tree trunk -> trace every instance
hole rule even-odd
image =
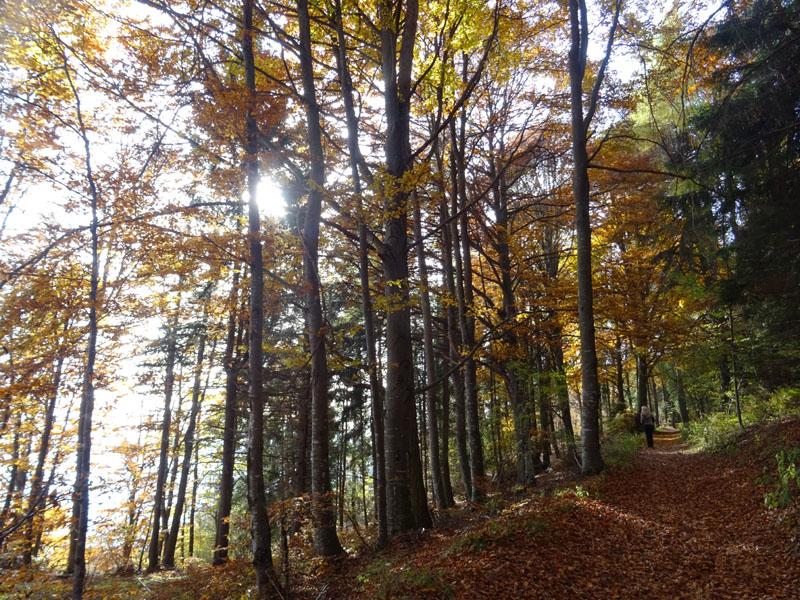
[[[689,418],[685,394],[685,389],[683,383],[682,371],[674,365],[675,372],[677,393],[677,399],[681,420],[684,425],[688,423]]]
[[[168,568],[174,568],[175,562],[175,552],[184,508],[189,475],[191,467],[197,416],[200,409],[200,402],[202,367],[207,334],[204,326],[203,330],[199,337],[192,393],[192,401],[188,426],[184,438],[184,453],[180,477],[170,529],[164,544],[163,565]]]
[[[200,440],[198,439],[194,446],[193,472],[191,498],[189,521],[189,533],[188,556],[193,558],[194,554],[196,513],[197,496],[199,485],[198,475],[199,467],[199,452]],[[205,384],[207,388],[208,380]],[[212,359],[211,363],[214,364]]]
[[[531,427],[532,408],[529,404],[528,394],[520,388],[528,383],[521,383],[517,369],[521,361],[518,352],[519,344],[514,330],[515,316],[517,312],[514,295],[509,245],[510,227],[507,200],[501,179],[500,183],[494,186],[493,194],[496,223],[496,238],[494,242],[500,274],[500,285],[502,296],[502,307],[498,312],[501,321],[506,321],[502,329],[502,338],[508,354],[502,358],[503,375],[513,410],[514,432],[516,445],[517,485],[523,487],[535,486],[535,462],[532,448]],[[490,167],[490,177],[494,178],[495,168],[493,163]]]
[[[578,312],[580,344],[582,406],[581,410],[582,474],[588,475],[597,473],[603,469],[604,463],[600,449],[599,422],[599,386],[597,370],[592,283],[590,198],[590,186],[588,172],[589,160],[586,146],[589,128],[596,109],[600,90],[609,58],[619,14],[621,0],[617,2],[605,55],[598,72],[585,116],[583,104],[583,80],[585,75],[589,36],[588,18],[585,0],[569,0],[571,42],[569,54],[569,65],[573,167],[573,191],[575,206],[578,294]]]
[[[648,367],[646,358],[642,353],[638,352],[636,354],[637,378],[637,406],[640,408],[648,405]]]
[[[569,460],[577,462],[577,451],[572,422],[570,405],[564,365],[562,339],[562,329],[557,326],[550,341],[550,353],[552,361],[551,376],[551,385],[556,392],[558,405],[563,424],[567,447],[567,453]]]
[[[440,471],[441,470],[445,495],[446,506],[451,507],[455,505],[452,487],[449,462],[450,417],[450,395],[448,387],[448,378],[444,378],[441,383],[442,397],[442,405],[441,416],[442,422],[440,431],[441,447],[440,455],[441,463]]]
[[[314,520],[314,535],[315,553],[320,556],[333,556],[344,553],[336,532],[335,517],[331,500],[331,487],[329,462],[328,415],[328,373],[326,353],[326,335],[321,303],[318,250],[322,199],[322,193],[325,185],[324,160],[314,78],[308,6],[307,0],[297,0],[299,31],[299,50],[303,87],[303,99],[306,110],[307,134],[310,155],[311,179],[302,237],[303,243],[303,263],[304,297],[311,361],[312,417],[312,500]]]
[[[294,492],[297,498],[311,493],[310,445],[311,435],[311,373],[310,368],[303,368],[301,373],[302,381],[298,395],[298,413],[297,436],[295,446],[295,460],[296,464],[295,473]]]
[[[446,288],[451,301],[446,308],[447,336],[449,347],[448,353],[450,367],[458,364],[460,360],[461,335],[458,327],[456,309],[451,302],[457,297],[455,280],[453,270],[453,256],[456,260],[456,268],[460,267],[460,253],[453,253],[453,247],[457,245],[457,231],[454,221],[451,221],[446,201],[442,200],[440,204],[440,223],[442,239],[442,258]],[[454,395],[456,445],[461,477],[464,488],[465,497],[469,498],[472,487],[467,444],[463,370],[459,368],[452,375]],[[451,178],[455,183],[455,162],[451,159]],[[451,192],[455,197],[457,186],[454,182]]]
[[[623,362],[623,352],[621,340],[619,336],[617,336],[615,347],[614,355],[616,371],[616,396],[617,394],[616,412],[621,412],[625,410],[626,404],[624,393]]]
[[[253,29],[253,0],[243,0],[243,11],[242,50],[247,91],[246,132],[247,139],[244,164],[247,180],[248,206],[249,263],[251,278],[249,340],[249,380],[248,397],[250,410],[248,428],[248,462],[247,469],[253,563],[255,573],[257,596],[260,600],[272,598],[278,586],[272,561],[271,534],[263,470],[264,438],[263,344],[264,301],[263,262],[257,194],[259,180],[258,139],[258,129],[255,115],[256,101],[255,68],[252,33]]]
[[[385,293],[387,308],[386,334],[387,374],[385,443],[386,447],[387,506],[389,535],[393,535],[414,528],[417,522],[413,509],[411,487],[411,463],[413,459],[414,417],[413,360],[410,323],[408,279],[407,201],[409,192],[398,184],[411,167],[410,122],[411,79],[418,10],[418,0],[407,0],[398,57],[398,33],[394,26],[395,7],[386,0],[378,2],[378,13],[387,134],[385,148],[387,174],[395,184],[385,191],[384,242],[380,252],[386,284]]]
[[[433,339],[433,331],[426,259],[422,235],[421,212],[418,201],[414,208],[414,229],[417,246],[417,257],[420,281],[423,330],[423,344],[426,388],[425,399],[427,418],[427,426],[429,458],[433,496],[436,507],[441,510],[447,507],[445,496],[444,484],[440,470],[439,439],[436,400],[436,376]]]
[[[154,494],[154,504],[150,543],[149,548],[147,573],[155,572],[159,568],[161,520],[168,466],[169,439],[171,424],[171,404],[175,380],[174,368],[176,360],[177,349],[176,332],[180,307],[180,296],[167,330],[167,351],[165,369],[165,400],[161,431],[159,459],[156,486]]]
[[[236,333],[240,270],[234,266],[229,302],[230,306],[224,355],[224,367],[226,378],[222,455],[214,549],[212,565],[221,565],[228,560],[228,537],[230,529],[230,518],[233,492],[237,418],[237,383],[239,371],[238,356],[236,350]]]
[[[30,565],[32,561],[32,553],[38,531],[38,513],[44,508],[46,501],[46,494],[43,494],[44,485],[44,469],[50,445],[50,439],[55,416],[55,409],[60,387],[64,357],[62,356],[57,360],[53,377],[52,394],[47,405],[44,424],[41,435],[36,466],[34,471],[28,503],[28,513],[30,517],[26,533],[23,552],[23,565]]]
[[[458,204],[453,206],[453,215],[459,213],[460,237],[453,236],[454,246],[457,238],[460,242],[461,264],[456,263],[456,285],[461,342],[466,349],[472,349],[475,345],[475,319],[471,312],[473,307],[473,294],[471,249],[468,219],[465,172],[466,168],[465,154],[466,142],[465,130],[466,124],[466,115],[462,110],[458,139],[455,138],[455,122],[451,121],[451,140],[456,170],[456,182]],[[470,474],[471,487],[469,494],[471,500],[476,502],[482,499],[485,484],[483,452],[479,421],[476,367],[475,361],[470,355],[464,363],[465,412],[467,435],[469,446]],[[466,59],[464,65],[464,77],[466,74]],[[457,254],[459,249],[454,248]]]
[[[98,330],[99,245],[98,227],[99,194],[96,187],[91,159],[90,145],[83,119],[80,99],[73,82],[67,62],[66,54],[63,54],[63,67],[73,93],[76,104],[76,114],[84,146],[86,172],[91,201],[91,264],[87,345],[82,397],[80,406],[77,451],[76,478],[73,500],[73,524],[70,538],[74,545],[74,571],[72,594],[74,600],[81,600],[85,586],[86,572],[85,555],[89,516],[89,497],[92,418],[94,403],[94,373],[96,357]]]
[[[384,391],[379,375],[380,366],[377,361],[376,342],[376,333],[370,287],[367,225],[363,207],[361,181],[359,174],[359,164],[361,156],[358,140],[358,123],[354,107],[352,85],[347,61],[341,2],[335,0],[337,45],[337,65],[347,124],[349,157],[351,169],[351,173],[357,205],[359,252],[359,271],[365,332],[368,375],[372,404],[372,424],[374,444],[375,498],[378,532],[377,547],[382,548],[388,544],[388,536],[386,498],[384,423]]]
[[[586,150],[587,134],[583,111],[583,95],[582,86],[585,70],[588,39],[588,31],[585,0],[570,0],[571,46],[569,54],[569,70],[571,89],[573,166],[574,170],[573,187],[576,214],[578,303],[580,346],[582,410],[581,418],[582,474],[593,474],[603,469],[603,460],[600,453],[598,423],[599,390],[595,341],[592,283],[591,250],[591,227],[589,205],[588,155]]]

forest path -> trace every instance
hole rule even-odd
[[[648,524],[643,536],[651,539],[646,552],[642,556],[642,566],[652,572],[647,577],[653,598],[800,598],[800,561],[787,553],[785,533],[780,531],[774,515],[767,510],[763,502],[765,489],[757,483],[765,468],[774,471],[774,454],[780,441],[770,440],[768,431],[762,444],[759,435],[746,437],[741,441],[742,452],[697,453],[681,441],[677,432],[656,433],[654,449],[644,449],[638,453],[631,467],[612,474],[599,488],[601,502],[622,514],[642,520]],[[755,440],[760,448],[752,447]]]
[[[735,451],[710,454],[692,451],[675,432],[657,432],[654,449],[640,449],[631,464],[582,481],[575,489],[533,497],[468,527],[448,530],[442,527],[393,543],[391,550],[356,568],[359,585],[353,585],[354,570],[348,568],[350,585],[333,585],[324,598],[592,599],[800,599],[800,559],[788,542],[790,536],[775,514],[764,508],[763,497],[772,488],[757,483],[765,468],[774,473],[776,449],[800,445],[800,420],[795,419],[747,433]]]

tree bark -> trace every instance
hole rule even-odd
[[[685,389],[683,383],[682,371],[676,366],[674,366],[676,380],[677,398],[681,420],[683,424],[687,424],[689,420],[689,416],[687,407]]]
[[[214,550],[212,564],[221,565],[228,560],[228,540],[233,491],[237,417],[237,383],[239,370],[238,357],[234,357],[236,350],[236,332],[240,271],[234,266],[230,295],[230,306],[223,363],[226,377],[222,456]]]
[[[197,418],[200,408],[201,379],[207,333],[204,324],[202,332],[199,337],[192,393],[192,401],[188,426],[184,438],[184,454],[171,526],[164,544],[163,565],[168,568],[174,568],[175,562],[175,552],[184,508],[189,475],[191,467]]]
[[[387,487],[387,523],[390,535],[413,529],[418,522],[413,510],[411,484],[415,411],[413,381],[413,359],[409,308],[408,267],[409,250],[407,236],[408,213],[406,205],[409,191],[401,180],[411,167],[410,130],[410,105],[412,89],[412,67],[418,15],[418,0],[408,0],[397,6],[387,0],[379,0],[378,16],[386,121],[385,157],[387,174],[394,184],[384,191],[384,241],[380,252],[386,284],[385,293],[387,308],[386,335],[387,368],[386,417],[385,437],[387,460],[386,467]],[[394,28],[395,15],[405,4],[402,34]],[[400,47],[398,56],[398,36],[400,36]]]
[[[331,500],[331,487],[329,462],[328,415],[328,373],[326,353],[326,334],[321,305],[318,249],[322,199],[322,194],[325,184],[324,160],[313,67],[308,6],[307,0],[297,0],[300,60],[303,86],[303,100],[306,108],[307,138],[310,154],[311,178],[302,237],[303,241],[303,268],[305,309],[311,359],[312,425],[312,500],[314,520],[314,534],[315,554],[322,556],[333,556],[344,553],[336,532],[335,517]]]
[[[168,468],[168,457],[171,423],[171,404],[175,380],[174,368],[176,360],[177,348],[176,332],[180,307],[180,295],[176,307],[167,329],[167,350],[165,368],[165,381],[164,385],[165,395],[164,411],[162,421],[159,459],[155,492],[151,536],[149,545],[147,573],[155,572],[159,566],[161,539],[160,541],[162,511],[164,502],[164,494]]]
[[[247,97],[247,106],[245,123],[246,139],[244,166],[246,175],[248,195],[248,226],[250,283],[249,362],[249,380],[248,397],[250,409],[248,427],[248,460],[247,469],[253,563],[255,573],[257,596],[260,600],[266,600],[273,597],[278,585],[272,560],[271,533],[263,470],[264,438],[263,342],[264,300],[263,261],[257,192],[260,176],[258,154],[259,149],[258,130],[255,114],[256,93],[255,68],[253,45],[253,10],[254,0],[243,0],[243,29],[241,33],[242,50]]]
[[[599,93],[612,46],[619,13],[621,0],[618,0],[605,54],[594,85],[586,114],[583,105],[583,82],[586,68],[589,34],[586,0],[569,0],[571,42],[569,54],[569,65],[573,170],[573,193],[576,213],[575,217],[577,257],[578,301],[581,367],[581,385],[582,405],[581,410],[582,474],[588,475],[597,473],[603,469],[604,463],[600,449],[599,422],[599,386],[597,370],[592,282],[590,201],[590,185],[588,173],[589,159],[586,147],[589,127],[596,110]]]
[[[458,294],[458,312],[462,343],[465,348],[472,349],[475,345],[475,318],[472,312],[474,301],[470,235],[466,191],[466,162],[465,158],[466,140],[466,113],[462,110],[460,117],[460,126],[457,139],[453,136],[452,143],[454,150],[458,204],[458,211],[454,208],[454,214],[460,211],[459,217],[461,253],[461,264],[456,273],[456,282]],[[477,368],[475,360],[470,355],[464,363],[465,416],[469,451],[471,488],[469,494],[472,501],[477,502],[482,499],[485,487],[484,460],[480,428],[477,386]],[[467,61],[464,57],[462,79],[466,80]],[[453,121],[452,133],[456,127]]]
[[[637,407],[648,406],[648,369],[647,360],[643,353],[636,351],[637,383]]]
[[[44,469],[50,445],[50,439],[55,418],[55,409],[60,387],[64,357],[57,359],[53,376],[52,393],[46,408],[45,419],[40,440],[37,462],[31,484],[31,490],[28,502],[28,513],[30,517],[24,543],[23,556],[23,565],[30,565],[32,561],[32,554],[38,529],[36,524],[39,511],[45,506],[47,495],[43,493],[44,487]]]
[[[91,157],[90,144],[83,118],[80,98],[74,85],[65,53],[63,59],[63,68],[75,99],[77,120],[84,147],[84,154],[87,180],[91,202],[91,263],[87,346],[79,420],[77,451],[76,478],[73,500],[73,523],[70,539],[74,543],[73,582],[72,592],[73,600],[81,600],[85,586],[86,572],[85,555],[89,516],[89,496],[91,445],[92,439],[92,419],[94,404],[94,373],[97,349],[98,327],[99,249],[98,223],[99,193],[95,183]]]
[[[443,198],[440,205],[439,214],[442,231],[442,257],[448,294],[456,306],[451,305],[447,307],[447,336],[450,341],[450,364],[455,365],[461,361],[461,348],[463,343],[459,318],[464,302],[463,288],[460,281],[456,281],[456,273],[462,273],[461,256],[456,219],[458,212],[458,167],[456,155],[456,136],[455,121],[450,121],[450,210]],[[455,398],[456,426],[456,450],[458,454],[458,463],[461,473],[461,480],[464,485],[464,494],[468,500],[472,493],[472,475],[467,447],[467,422],[464,386],[464,372],[463,367],[453,372],[453,393]]]
[[[419,271],[421,294],[421,302],[423,329],[423,345],[426,389],[425,398],[430,469],[433,495],[436,507],[441,510],[447,507],[443,480],[440,468],[439,443],[439,437],[437,417],[436,388],[435,384],[436,378],[433,338],[433,332],[427,266],[422,235],[421,210],[417,201],[414,208],[414,229],[417,247],[417,259]]]
[[[379,377],[380,366],[377,361],[376,342],[376,333],[370,287],[368,245],[368,232],[362,197],[361,177],[359,175],[359,164],[363,162],[358,140],[358,123],[354,106],[352,85],[348,66],[341,4],[340,0],[335,0],[337,59],[337,66],[347,125],[349,158],[355,197],[358,222],[359,266],[362,307],[364,320],[368,375],[372,404],[372,424],[374,445],[375,499],[378,530],[377,547],[382,548],[388,544],[385,465],[384,416],[384,390]]]

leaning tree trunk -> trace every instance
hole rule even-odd
[[[189,475],[191,467],[197,418],[200,408],[200,402],[202,367],[207,334],[205,326],[199,338],[192,393],[192,401],[188,426],[184,438],[184,455],[171,526],[164,544],[163,565],[168,568],[173,568],[175,563],[175,552],[184,508]]]
[[[308,6],[307,0],[297,0],[299,31],[299,49],[311,168],[311,180],[302,236],[303,246],[303,272],[306,319],[311,357],[312,423],[312,496],[315,554],[322,556],[333,556],[344,552],[336,533],[335,516],[331,500],[331,487],[329,461],[328,416],[328,376],[325,328],[321,305],[318,249],[322,199],[322,193],[325,184],[324,159],[314,78]]]
[[[50,441],[55,415],[55,409],[60,387],[64,357],[57,359],[52,386],[52,392],[47,407],[39,447],[37,461],[32,480],[27,511],[30,519],[26,530],[23,553],[23,565],[30,565],[32,561],[32,555],[38,528],[38,517],[46,502],[46,496],[43,492],[44,488],[44,469],[50,445]]]
[[[165,399],[161,430],[160,450],[154,499],[153,519],[151,529],[151,538],[149,544],[147,573],[152,573],[158,569],[160,553],[159,554],[162,509],[164,501],[164,490],[166,482],[168,467],[169,440],[171,424],[171,404],[174,387],[175,376],[174,371],[177,350],[176,333],[180,303],[180,298],[167,330],[167,350],[165,370]]]

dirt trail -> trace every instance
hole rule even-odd
[[[658,532],[643,560],[652,570],[651,583],[654,597],[691,598],[800,598],[800,560],[789,553],[785,534],[763,504],[764,490],[755,482],[774,453],[770,448],[757,453],[710,455],[692,452],[675,434],[656,434],[655,448],[641,451],[630,468],[614,474],[601,489],[602,502],[623,514],[634,515],[651,524],[650,531]]]
[[[554,497],[536,497],[482,523],[456,531],[435,531],[398,543],[378,559],[383,566],[381,588],[370,583],[359,586],[335,584],[324,598],[341,598],[580,599],[800,599],[800,556],[790,551],[789,536],[763,504],[765,488],[756,483],[765,466],[774,470],[775,447],[800,444],[800,421],[795,420],[761,433],[738,453],[705,454],[692,452],[675,433],[656,433],[655,449],[641,449],[631,465],[582,482],[589,495],[580,491]],[[352,582],[354,571],[349,568],[344,578]],[[367,567],[364,563],[355,572],[362,575]]]

